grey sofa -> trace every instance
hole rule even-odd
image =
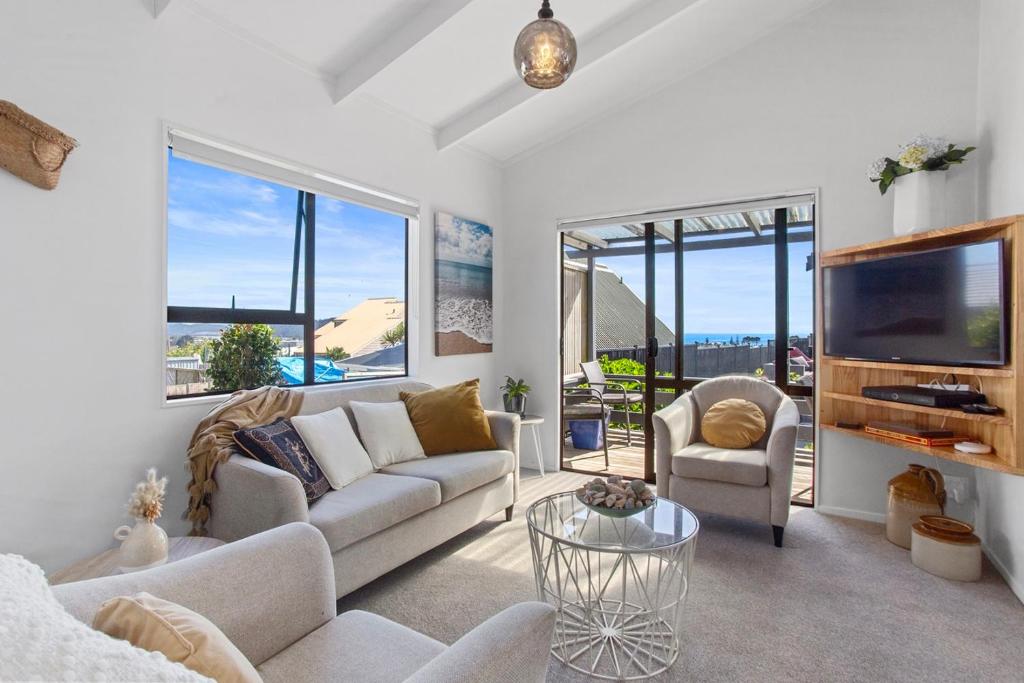
[[[72,615],[90,625],[99,606],[112,597],[145,591],[198,612],[217,625],[257,668],[264,681],[359,681],[369,683],[458,681],[489,683],[544,681],[555,617],[553,608],[542,603],[521,603],[499,613],[449,647],[408,628],[367,612],[350,611],[337,616],[332,555],[322,535],[309,524],[290,524],[235,543],[228,544],[184,560],[146,571],[54,586],[54,594]]]
[[[327,494],[309,507],[300,483],[293,475],[237,453],[216,468],[217,491],[212,496],[212,514],[208,527],[210,535],[229,542],[291,522],[307,522],[319,529],[327,540],[335,565],[335,591],[341,597],[503,510],[508,521],[518,496],[520,416],[511,413],[487,412],[498,450],[433,456],[390,466]],[[423,383],[407,381],[334,387],[306,392],[300,414],[315,414],[341,406],[357,427],[348,405],[351,401],[378,402],[398,401],[400,391],[420,391],[433,388]]]
[[[799,412],[794,402],[776,387],[759,379],[740,376],[726,376],[703,381],[654,415],[657,491],[659,496],[666,497],[698,510],[766,522],[772,525],[775,544],[781,548],[785,525],[789,516],[796,434],[799,423]],[[733,450],[716,448],[701,440],[701,418],[712,404],[728,398],[742,398],[757,404],[765,414],[767,430],[764,436],[749,448]]]

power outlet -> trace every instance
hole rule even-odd
[[[945,487],[948,497],[957,503],[962,504],[966,502],[970,499],[970,492],[969,488],[970,480],[966,477],[944,476]]]

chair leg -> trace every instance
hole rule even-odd
[[[605,463],[605,467],[607,470],[610,466],[610,462],[608,448],[608,424],[602,419],[602,430],[603,440],[602,438]]]
[[[774,543],[776,547],[783,547],[783,541],[784,527],[780,526],[772,525]]]
[[[510,522],[512,520],[514,505],[509,505],[505,510],[505,518],[506,522]]]

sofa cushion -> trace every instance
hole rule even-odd
[[[763,486],[767,484],[767,456],[765,450],[753,449],[720,449],[703,442],[696,442],[678,451],[673,457],[671,467],[672,475],[752,486]]]
[[[410,419],[404,402],[400,401],[385,403],[367,403],[354,401],[349,404],[358,425],[360,439],[364,445],[375,468],[379,469],[395,463],[426,457]]]
[[[730,398],[715,403],[705,412],[701,420],[702,440],[718,448],[731,449],[745,449],[762,439],[766,430],[766,419],[764,413],[756,403],[739,398]]]
[[[332,553],[427,510],[439,506],[442,500],[441,489],[437,482],[422,478],[404,477],[375,473],[355,481],[343,489],[330,492],[309,508],[309,521],[324,534]]]
[[[291,418],[292,425],[301,437],[307,448],[334,489],[341,489],[354,481],[371,473],[375,470],[374,464],[358,439],[346,413],[339,407],[322,413],[311,415],[298,415]]]
[[[305,494],[307,503],[311,504],[331,490],[331,485],[299,434],[287,418],[280,418],[271,424],[240,429],[233,433],[233,439],[243,453],[256,460],[294,475],[301,483]]]
[[[440,485],[441,499],[442,503],[496,480],[513,471],[514,465],[514,456],[510,451],[498,450],[489,450],[455,454],[439,455],[389,466],[383,469],[383,473],[421,478],[433,481]]]
[[[119,596],[102,603],[93,620],[93,628],[151,652],[160,652],[171,661],[181,663],[190,669],[221,683],[260,683],[260,677],[253,666],[217,626],[201,615],[178,604],[158,598],[146,592],[140,592],[132,596]]]
[[[354,610],[341,614],[262,664],[258,669],[265,683],[304,681],[359,681],[365,683],[395,683],[403,681],[447,649],[443,644],[408,628],[373,614],[362,611]]]
[[[401,397],[406,405],[410,419],[425,453],[429,456],[445,454],[497,449],[479,394],[479,378],[454,385],[422,392],[402,392]]]

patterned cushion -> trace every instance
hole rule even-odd
[[[331,490],[330,484],[288,418],[280,418],[268,425],[242,429],[234,432],[234,440],[243,452],[257,460],[295,475],[303,485],[307,500],[311,504]]]

